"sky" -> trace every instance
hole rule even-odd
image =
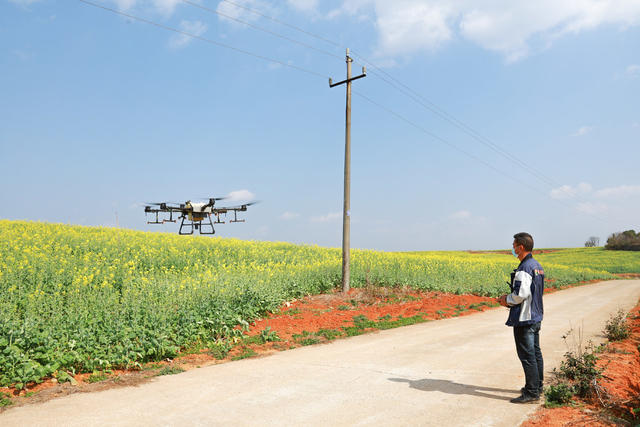
[[[217,225],[216,236],[334,246],[341,246],[345,123],[345,86],[329,88],[328,77],[338,82],[346,77],[345,48],[352,49],[354,76],[366,65],[367,76],[352,83],[351,247],[383,250],[449,250],[510,248],[515,232],[531,232],[538,247],[580,247],[592,235],[604,242],[611,233],[640,227],[640,0],[540,0],[535,2],[507,0],[230,0],[0,0],[0,218],[114,227],[175,233],[177,224],[147,225],[143,203],[227,196],[227,205],[260,200],[243,215],[246,223]]]

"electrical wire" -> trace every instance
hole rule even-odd
[[[375,71],[370,73],[411,99],[419,105],[451,124],[488,148],[508,160],[517,164],[546,185],[552,186],[558,186],[558,183],[541,172],[532,167],[471,127],[391,75],[383,69],[356,52],[352,50],[351,55],[360,62]],[[295,30],[299,32],[327,43],[336,47],[346,48],[339,43],[303,29],[299,27],[273,17],[254,9],[230,0],[220,0],[224,2],[271,21]],[[187,0],[181,0],[191,4],[193,3]]]
[[[448,146],[472,159],[481,163],[490,169],[538,193],[544,194],[545,192],[525,181],[511,175],[499,169],[477,156],[463,149],[449,141],[428,130],[402,115],[365,95],[357,91],[352,89],[352,93],[356,95],[389,114],[406,123],[438,141]],[[603,222],[608,222],[604,219],[591,213],[583,212],[586,215],[590,216]],[[574,207],[559,200],[552,199],[561,204],[572,209]]]
[[[316,34],[310,32],[304,29],[286,22],[270,16],[263,13],[255,9],[251,8],[230,0],[221,0],[221,2],[227,3],[256,15],[262,17],[271,21],[295,30],[299,32],[322,41],[334,46],[335,47],[342,47],[342,45],[338,43],[326,38]]]
[[[119,15],[141,22],[169,31],[183,35],[220,47],[224,48],[268,62],[277,64],[328,80],[328,76],[319,73],[296,65],[246,50],[227,44],[213,40],[172,27],[143,18],[95,3],[88,0],[77,0],[88,5],[108,11],[115,14]]]
[[[278,33],[232,16],[187,0],[181,0],[182,2],[191,6],[205,11],[209,13],[218,15],[230,20],[240,23],[256,30],[263,32],[309,49],[340,60],[344,59],[343,57],[335,54],[300,41],[283,35]]]
[[[374,64],[352,51],[353,56],[358,57],[372,68],[380,72],[377,76],[382,80],[427,109],[505,157],[519,164],[548,185],[554,182],[538,173],[516,157],[499,147],[467,125],[416,92]],[[213,40],[153,21],[98,4],[88,0],[77,0],[85,4],[169,31],[183,35],[265,61],[281,65],[295,70],[326,79],[328,77],[317,72],[276,59],[249,51],[224,43]],[[527,182],[506,173],[479,157],[467,151],[426,129],[389,108],[354,90],[354,94],[410,125],[436,140],[441,142],[506,177],[537,192],[543,192]],[[262,31],[313,50],[341,59],[341,57],[271,31],[194,3],[188,0],[180,0],[190,5],[249,26],[257,30]],[[220,0],[241,8],[263,17],[334,45],[342,47],[336,43],[317,35],[229,0]],[[606,221],[595,215],[584,212],[588,215],[602,221]],[[571,207],[557,199],[558,203]],[[388,78],[378,75],[384,73]]]

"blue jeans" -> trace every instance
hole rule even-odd
[[[523,367],[526,381],[524,395],[538,397],[543,384],[543,376],[544,368],[542,355],[539,343],[539,332],[541,328],[541,321],[535,324],[523,326],[517,326],[513,328],[517,353]]]

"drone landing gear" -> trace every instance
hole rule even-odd
[[[212,222],[210,217],[207,218],[208,222],[204,220],[200,221],[192,221],[185,223],[185,217],[182,217],[181,226],[180,224],[179,233],[181,235],[189,235],[194,234],[194,230],[199,230],[200,234],[205,235],[211,235],[215,234],[215,230]],[[183,232],[183,228],[189,229],[188,233],[187,231]]]

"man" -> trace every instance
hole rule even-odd
[[[513,327],[516,349],[525,374],[526,384],[521,390],[521,396],[511,399],[511,403],[526,403],[538,401],[542,392],[543,380],[543,360],[539,343],[539,333],[543,316],[543,309],[544,271],[538,262],[531,255],[534,244],[532,236],[527,233],[519,233],[514,236],[512,253],[520,260],[519,266],[511,273],[510,294],[501,296],[498,300],[501,305],[510,308],[509,315],[506,325]]]

